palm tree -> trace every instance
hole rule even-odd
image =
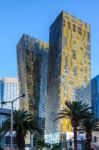
[[[82,120],[81,119],[80,128],[78,129],[85,131],[86,133],[86,143],[88,150],[92,149],[91,148],[92,136],[92,131],[97,131],[98,130],[99,132],[99,121],[98,121],[92,116],[88,117],[90,118],[86,118]]]
[[[33,134],[35,130],[39,132],[41,131],[39,130],[35,121],[33,121],[33,116],[31,114],[24,110],[15,110],[13,113],[13,131],[17,132],[16,133],[16,142],[19,149],[20,150],[25,150],[25,138],[27,133],[29,132]],[[2,129],[1,127],[0,132],[3,136],[4,135],[8,132],[10,131],[11,120],[11,116],[7,117],[7,118],[3,124]]]
[[[74,135],[74,150],[77,150],[77,128],[79,125],[80,120],[89,116],[89,113],[90,107],[86,104],[81,101],[66,101],[65,104],[65,108],[62,110],[61,111],[58,115],[58,118],[66,118],[70,119],[71,124],[73,129]]]

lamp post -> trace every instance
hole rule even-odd
[[[2,104],[12,103],[11,104],[11,150],[13,150],[13,104],[14,102],[22,97],[25,97],[25,94],[22,94],[22,95],[11,101],[3,101]]]

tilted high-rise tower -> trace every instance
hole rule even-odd
[[[61,133],[65,133],[72,130],[69,120],[65,119],[60,120],[56,120],[57,115],[64,107],[65,101],[67,100],[74,101],[72,100],[82,101],[88,103],[89,105],[91,104],[90,93],[90,26],[86,23],[65,12],[62,12],[56,19],[50,28],[49,50],[49,55],[48,84],[48,100],[46,116],[46,125],[45,136],[46,142],[50,143],[53,142],[58,142],[64,138],[64,135]]]
[[[47,99],[47,79],[48,61],[48,44],[40,40],[38,40],[30,36],[24,34],[19,42],[17,46],[17,52],[18,68],[19,84],[20,90],[19,88],[20,94],[25,93],[26,96],[23,101],[21,98],[20,103],[20,108],[28,111],[31,112],[34,117],[34,120],[38,122],[37,123],[39,127],[44,129],[45,115],[45,110]]]

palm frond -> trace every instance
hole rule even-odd
[[[99,121],[98,121],[92,116],[88,117],[90,118],[85,118],[81,120],[79,128],[81,129],[79,130],[83,130],[87,132],[90,131],[90,132],[95,131],[99,131]]]
[[[71,120],[75,120],[79,122],[80,120],[84,118],[88,118],[91,114],[90,109],[92,108],[87,105],[89,104],[86,104],[81,101],[65,101],[65,108],[62,110],[61,111],[58,115],[57,118],[60,119],[65,118],[69,118]]]

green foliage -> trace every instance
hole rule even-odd
[[[13,113],[13,129],[16,133],[16,141],[19,148],[21,148],[25,147],[25,137],[28,132],[31,132],[32,134],[36,131],[39,131],[37,132],[41,133],[41,130],[37,127],[37,123],[33,120],[33,116],[31,114],[24,110],[15,110]],[[3,124],[2,128],[0,129],[0,133],[1,135],[5,135],[6,133],[10,131],[11,121],[11,116],[9,116],[9,118],[8,116]]]
[[[46,147],[47,149],[48,145],[48,144],[45,143],[44,139],[39,139],[37,143],[37,148],[41,150],[43,150],[41,149]]]
[[[92,115],[88,118],[83,118],[85,119],[81,120],[79,128],[79,130],[85,131],[86,133],[86,146],[89,148],[87,149],[91,149],[92,135],[92,131],[99,131],[99,121],[97,121]]]
[[[81,120],[79,128],[79,130],[82,130],[87,132],[98,131],[99,131],[99,121],[97,120],[92,116],[88,117],[90,118],[85,118],[82,120]]]
[[[65,108],[58,114],[58,118],[67,118],[71,120],[72,126],[76,126],[74,125],[78,126],[79,125],[79,121],[84,118],[88,118],[90,114],[89,112],[90,108],[89,106],[81,101],[66,101],[65,104]]]
[[[85,118],[89,118],[90,114],[91,114],[90,111],[91,108],[86,104],[81,101],[66,101],[65,104],[65,108],[58,114],[58,118],[60,119],[62,118],[66,118],[70,119],[71,124],[73,128],[74,136],[74,150],[77,150],[77,127],[78,127],[81,120]]]
[[[58,144],[52,146],[54,147],[50,150],[61,150],[61,146]]]

